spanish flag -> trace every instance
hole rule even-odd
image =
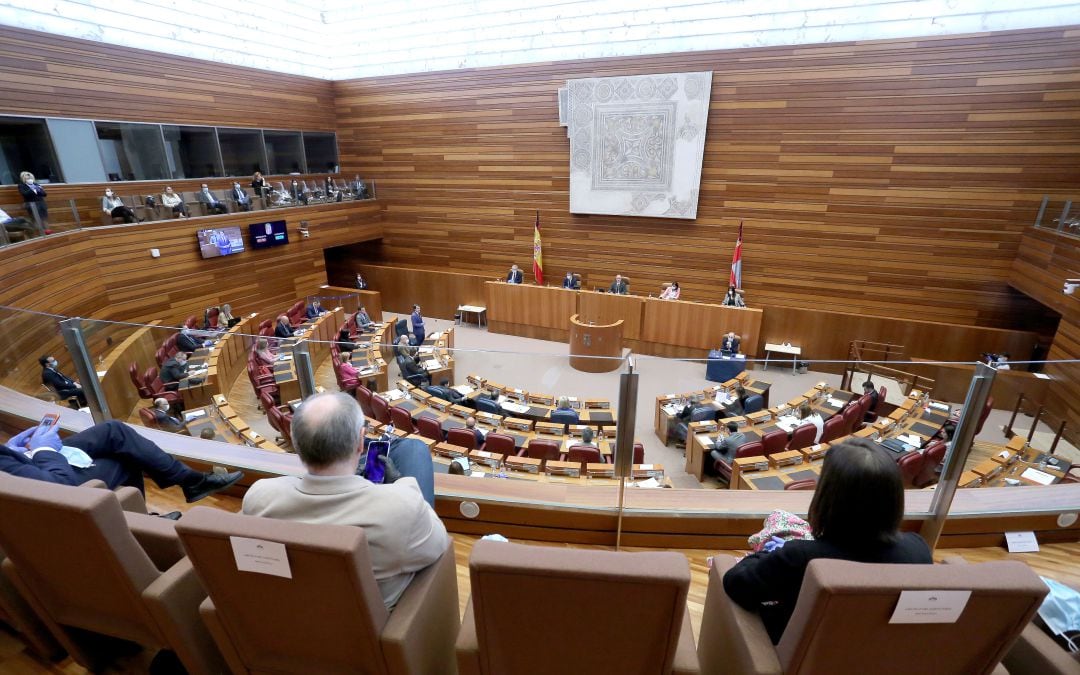
[[[537,210],[534,228],[533,259],[533,271],[535,282],[539,285],[543,285],[543,271],[541,239],[540,227],[539,210]]]

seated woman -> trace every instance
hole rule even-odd
[[[162,205],[170,209],[175,217],[185,218],[190,217],[187,208],[181,196],[175,193],[171,186],[167,186],[161,196],[161,201]]]
[[[721,304],[724,306],[739,307],[746,307],[745,303],[741,294],[735,290],[735,286],[730,286]]]
[[[815,443],[819,443],[823,433],[824,421],[820,415],[812,409],[810,405],[807,401],[803,401],[798,408],[798,414],[800,421],[799,427],[808,424],[813,424],[816,428]]]
[[[218,321],[219,325],[226,328],[231,328],[240,321],[240,319],[232,315],[230,304],[226,303],[221,306]]]
[[[264,367],[271,370],[275,360],[275,356],[271,350],[268,341],[265,337],[259,337],[256,342],[253,352],[253,357],[256,363],[260,367]]]
[[[355,351],[356,347],[351,338],[348,326],[343,326],[339,332],[336,340],[339,351],[343,352],[350,352]]]
[[[125,223],[134,223],[139,222],[133,210],[124,204],[120,197],[116,196],[111,189],[106,189],[104,196],[102,198],[102,211],[114,218],[122,218]]]
[[[898,532],[904,512],[904,489],[898,466],[887,450],[866,439],[852,438],[833,446],[825,457],[820,478],[810,504],[808,519],[815,540],[792,540],[769,552],[753,553],[744,558],[724,575],[723,586],[728,596],[746,610],[759,613],[773,643],[779,642],[794,610],[808,563],[819,558],[850,560],[855,562],[930,564],[933,559],[927,543],[915,532]]]
[[[660,296],[660,299],[666,299],[675,300],[679,299],[680,293],[680,287],[677,281],[673,283],[664,289]]]

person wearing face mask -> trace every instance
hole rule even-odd
[[[265,199],[269,197],[270,187],[261,172],[255,171],[251,184],[252,189],[255,191],[256,195],[264,198]]]
[[[180,195],[176,194],[171,186],[167,186],[161,196],[162,204],[166,207],[171,209],[175,217],[188,218],[189,214],[186,206]]]
[[[23,199],[25,208],[31,219],[43,228],[48,227],[48,208],[45,200],[46,194],[44,188],[37,184],[34,175],[27,171],[23,171],[20,176],[19,192]]]
[[[187,362],[188,356],[186,352],[180,351],[164,362],[159,376],[166,390],[175,391],[179,388],[180,381],[187,377],[187,372],[188,366]]]
[[[226,205],[219,200],[209,189],[207,184],[202,184],[200,191],[196,193],[196,198],[198,202],[204,205],[208,215],[215,214],[223,214],[228,212]]]
[[[123,202],[120,197],[115,195],[111,189],[106,189],[104,196],[102,198],[102,211],[110,216],[114,218],[122,218],[126,224],[135,223],[139,221],[132,209],[126,206]]]
[[[309,191],[296,180],[294,179],[291,183],[290,191],[292,200],[295,203],[307,205],[309,202],[310,195]]]
[[[87,403],[85,394],[80,383],[66,376],[59,372],[57,360],[50,355],[45,355],[39,358],[39,362],[42,367],[42,381],[45,386],[56,393],[59,397],[65,400],[72,397],[77,397],[80,407],[85,407]]]
[[[234,182],[230,196],[241,211],[250,211],[252,207],[251,199],[245,190],[241,186],[239,182]]]

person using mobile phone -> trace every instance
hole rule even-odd
[[[351,525],[364,528],[375,576],[386,607],[392,609],[416,573],[432,564],[448,551],[450,540],[445,528],[424,494],[429,489],[433,497],[433,470],[427,446],[415,439],[385,438],[367,443],[365,455],[365,418],[355,397],[338,392],[310,396],[293,416],[291,431],[292,442],[307,473],[301,476],[285,476],[260,480],[252,485],[245,496],[242,509],[243,514],[304,522]]]

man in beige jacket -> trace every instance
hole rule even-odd
[[[292,441],[307,471],[302,477],[286,476],[256,481],[246,493],[242,510],[244,514],[304,522],[351,525],[364,528],[375,575],[387,609],[394,606],[416,573],[435,562],[447,548],[449,541],[445,527],[424,498],[416,479],[406,476],[385,484],[375,484],[356,473],[363,450],[364,416],[356,400],[345,393],[325,393],[308,398],[297,411],[292,421]],[[388,482],[399,474],[391,461],[386,464]]]

